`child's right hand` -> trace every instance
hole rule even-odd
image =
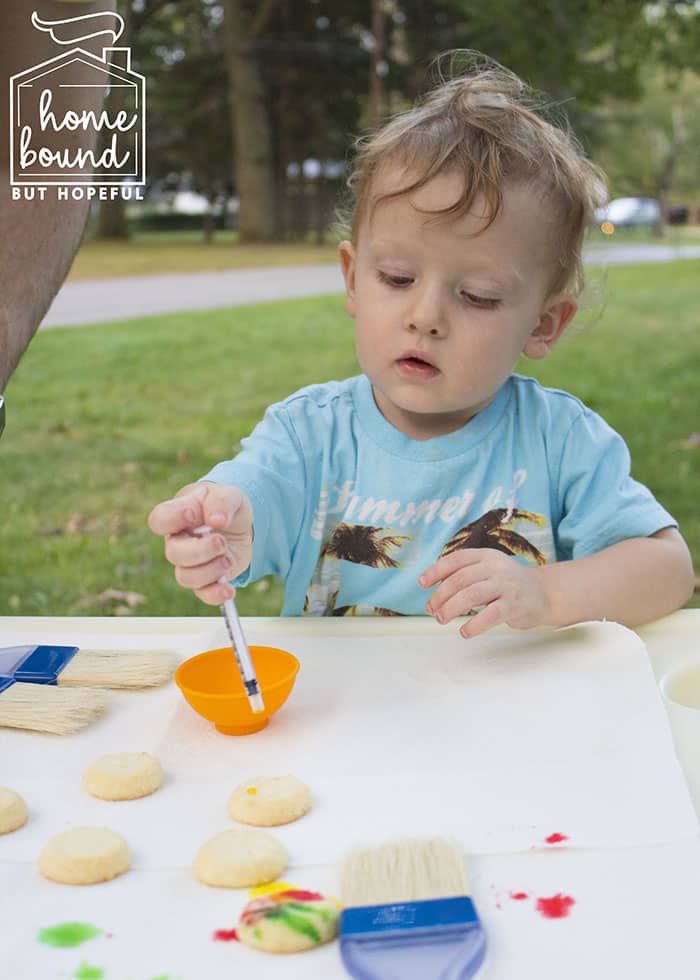
[[[173,499],[164,501],[155,506],[149,515],[148,524],[152,531],[165,537],[165,556],[175,568],[175,579],[181,586],[191,589],[203,602],[214,605],[221,604],[236,593],[231,585],[218,582],[222,576],[233,579],[248,568],[252,557],[253,519],[252,506],[248,498],[239,488],[211,483],[197,483],[184,486]],[[211,527],[213,533],[201,536],[191,533],[203,524]]]

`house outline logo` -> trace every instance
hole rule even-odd
[[[53,40],[60,44],[84,41],[103,33],[112,34],[112,45],[103,47],[101,58],[78,46],[10,76],[10,182],[12,186],[68,186],[91,185],[101,187],[118,185],[127,179],[131,185],[143,186],[146,182],[145,76],[131,69],[131,48],[115,46],[125,24],[118,14],[106,12],[50,22],[41,21],[34,11],[31,22],[36,28],[50,33]],[[69,111],[58,113],[53,107],[53,96],[58,89],[96,87],[104,89],[119,86],[127,89],[124,107],[111,119],[105,107],[94,111]],[[49,149],[32,142],[50,127],[54,136],[64,130],[69,133],[90,126],[99,135],[106,129],[111,142],[101,153],[97,144],[93,150]],[[75,38],[72,42],[60,40],[53,28],[84,20],[115,17],[120,24]],[[34,116],[39,118],[39,132],[23,121],[23,101],[34,99]],[[71,68],[75,65],[92,70],[92,80],[70,81]]]

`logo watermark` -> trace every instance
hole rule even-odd
[[[51,192],[60,200],[107,199],[142,199],[145,182],[145,77],[131,69],[131,49],[115,46],[124,31],[124,21],[117,13],[107,12],[45,22],[34,12],[31,18],[34,28],[48,33],[58,45],[76,45],[105,34],[111,43],[103,48],[100,57],[78,46],[10,77],[10,179],[13,200],[38,198],[42,200]],[[118,108],[109,108],[94,97],[98,89],[103,94],[119,89]]]

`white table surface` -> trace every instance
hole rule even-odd
[[[566,976],[568,980],[621,980],[630,935],[649,936],[656,930],[665,937],[664,948],[650,943],[643,955],[637,952],[634,980],[685,980],[695,948],[700,963],[700,943],[697,939],[697,896],[700,892],[700,844],[687,837],[645,847],[536,847],[513,854],[486,853],[472,863],[473,887],[487,934],[496,938],[478,980],[516,980],[513,968],[526,944],[528,953],[518,980]],[[202,887],[191,875],[163,860],[157,868],[139,867],[109,884],[92,888],[74,888],[45,883],[20,847],[16,860],[0,859],[0,921],[4,934],[28,932],[24,946],[16,937],[0,975],[16,980],[67,980],[91,977],[101,980],[215,980],[221,978],[339,980],[343,975],[335,943],[300,957],[268,957],[232,943],[211,942],[211,928],[231,929],[245,897],[240,894]],[[107,634],[125,638],[149,634],[173,638],[173,644],[203,649],[224,644],[220,616],[193,618],[120,618],[0,617],[0,646],[4,635],[30,632],[37,642],[59,635]],[[275,642],[276,637],[373,636],[399,637],[446,636],[446,630],[427,618],[278,619],[250,618],[243,620],[246,632]],[[700,610],[685,610],[637,630],[647,649],[656,679],[681,662],[700,655]],[[576,902],[589,923],[596,906],[605,920],[603,945],[577,945],[576,918],[549,921],[534,913],[532,896],[550,896],[567,889],[567,881],[576,883]],[[28,922],[50,925],[70,921],[93,922],[110,931],[78,948],[54,949],[35,943],[29,947]],[[283,877],[297,886],[337,893],[337,869],[326,863],[307,866],[297,860]],[[56,799],[56,818],[72,807],[82,808],[87,824],[100,807],[121,806],[79,800],[79,790],[65,789],[65,799]],[[53,765],[57,750],[47,743],[47,759],[51,759],[51,787],[60,795],[61,765]],[[174,785],[170,789],[178,819],[188,807],[187,801]],[[168,921],[164,922],[158,908],[165,888],[169,894]],[[12,784],[3,777],[3,733],[0,728],[0,784]],[[512,891],[515,881],[530,899],[515,902]],[[216,736],[232,749],[243,740]],[[72,778],[77,761],[71,758],[65,765]],[[8,761],[10,772],[19,772],[16,758]],[[150,804],[146,799],[128,806],[142,805],[143,815]],[[293,825],[286,837],[295,843]],[[50,825],[47,813],[36,816]]]

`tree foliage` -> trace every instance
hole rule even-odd
[[[214,202],[232,191],[239,196],[248,236],[261,238],[298,236],[328,225],[353,137],[366,128],[373,115],[404,109],[435,80],[429,64],[444,51],[473,48],[506,65],[562,107],[589,151],[612,166],[619,187],[654,188],[651,151],[627,152],[631,143],[643,145],[645,120],[656,119],[653,129],[673,143],[668,126],[679,112],[661,119],[671,100],[668,78],[692,87],[700,43],[700,13],[694,0],[663,0],[653,5],[637,0],[501,0],[497,5],[465,0],[131,0],[131,38],[139,68],[148,77],[149,173],[153,181],[177,174]],[[685,162],[666,169],[667,181],[687,180]],[[303,166],[316,160],[315,172]]]

